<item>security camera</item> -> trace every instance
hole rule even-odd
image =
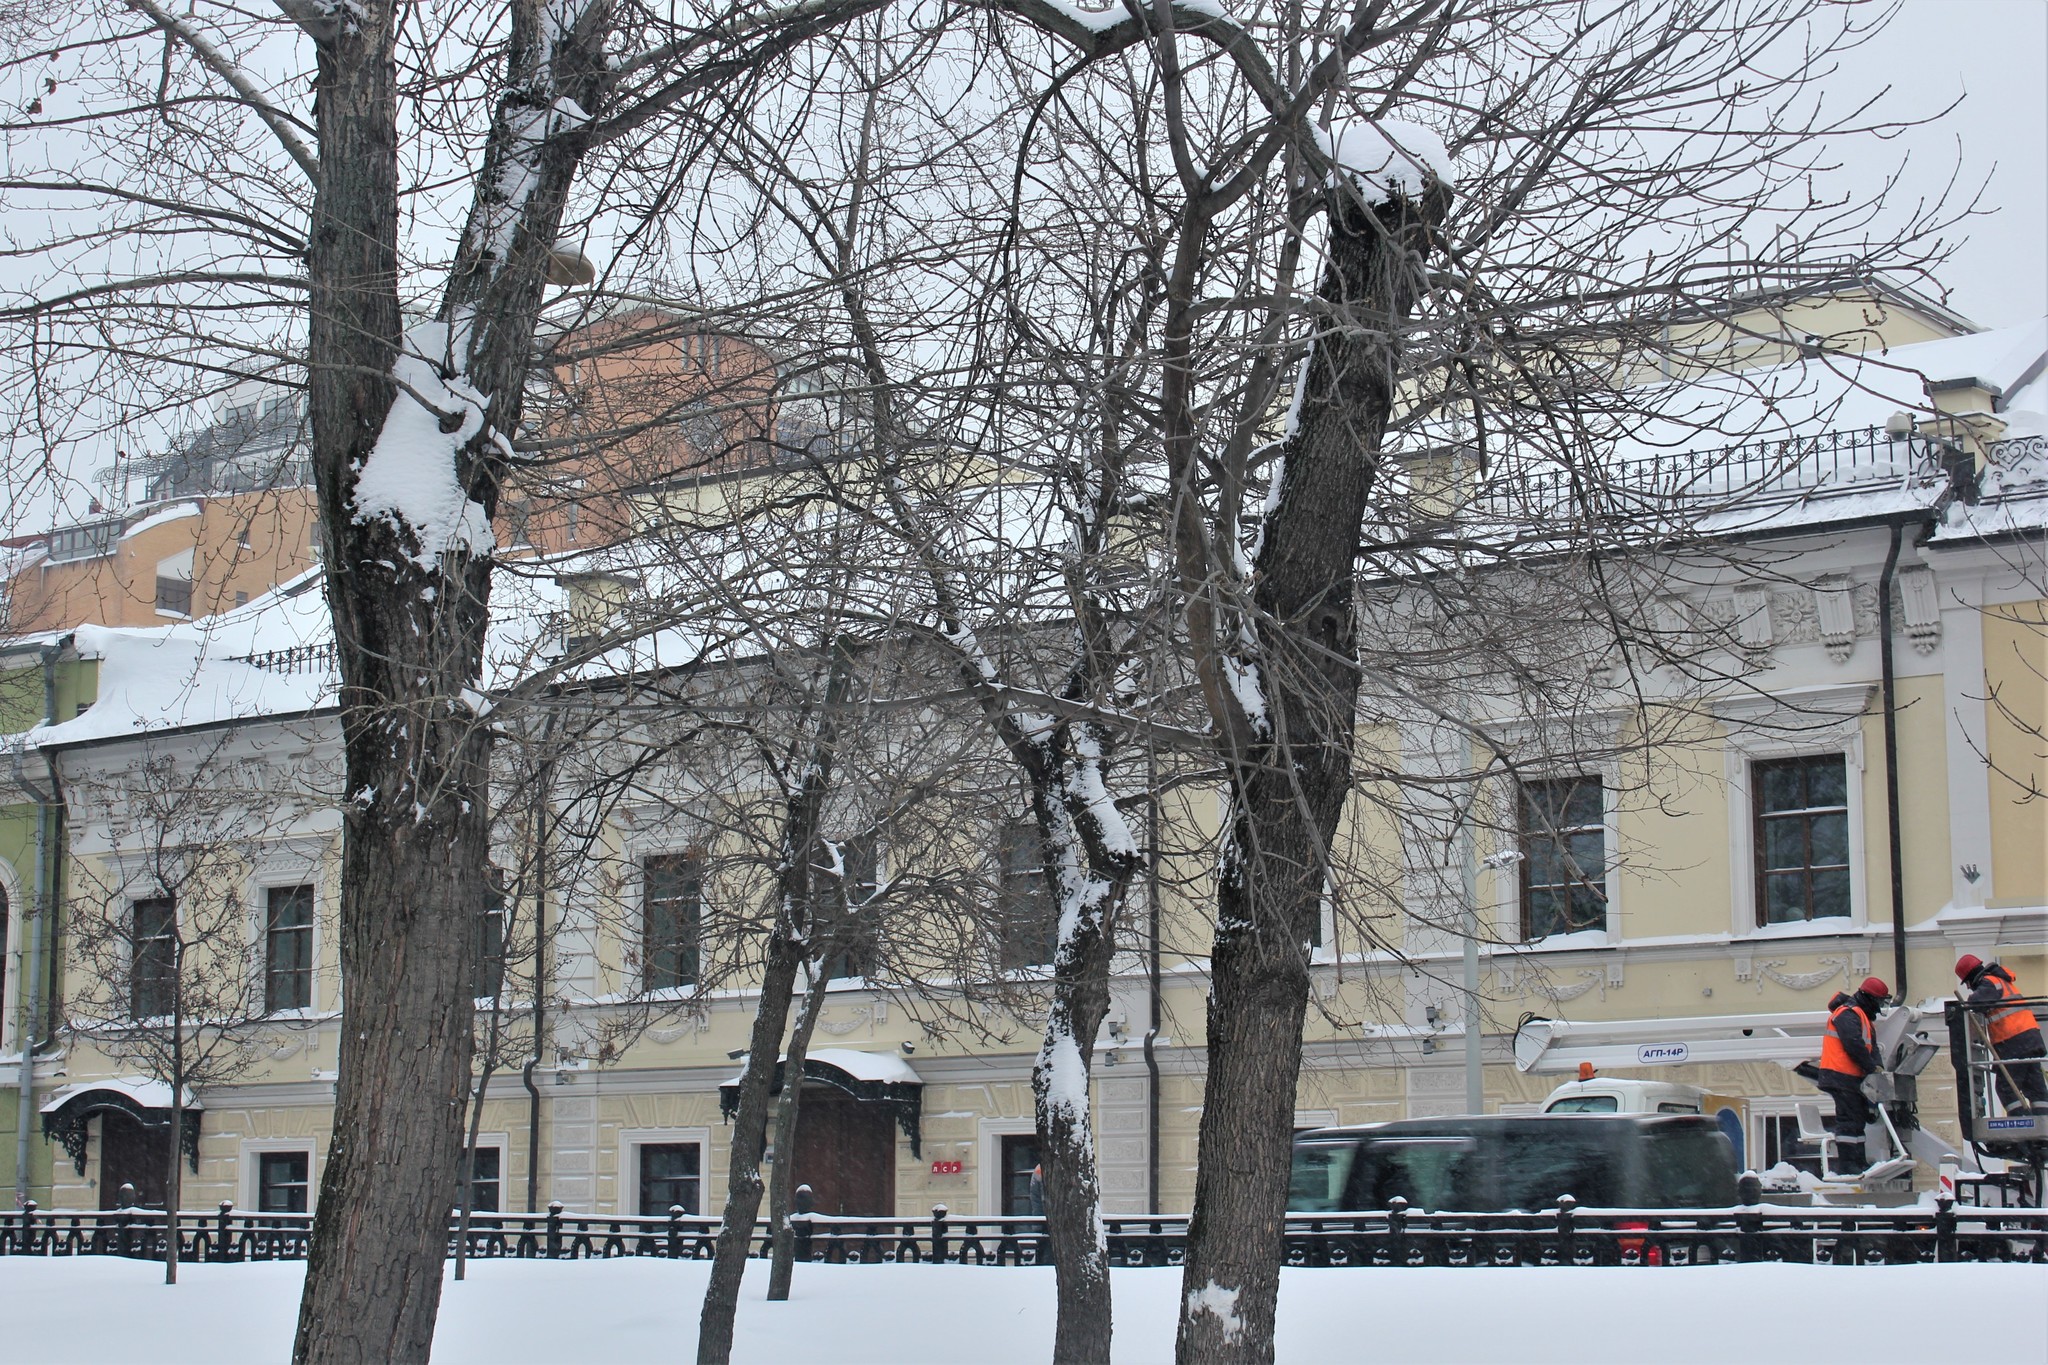
[[[743,1048],[731,1050],[727,1053],[730,1060],[741,1060],[747,1056],[747,1049]]]
[[[905,1056],[909,1056],[914,1054],[916,1050],[916,1046],[915,1042],[905,1041],[899,1044],[900,1049]]]

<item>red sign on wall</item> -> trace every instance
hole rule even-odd
[[[936,1160],[931,1163],[930,1172],[935,1175],[961,1174],[965,1165],[960,1161]]]

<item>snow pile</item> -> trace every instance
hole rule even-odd
[[[459,378],[443,378],[441,362],[448,349],[448,326],[434,321],[411,327],[392,371],[400,389],[372,451],[359,472],[354,495],[356,521],[366,524],[382,519],[401,532],[410,531],[418,543],[413,559],[429,571],[438,566],[440,554],[452,552],[490,553],[497,546],[485,508],[470,498],[456,477],[458,452],[483,428],[486,399]],[[443,430],[444,418],[453,419],[454,430]]]
[[[1422,125],[1398,119],[1352,121],[1326,131],[1316,129],[1317,143],[1340,171],[1346,173],[1356,191],[1369,206],[1383,203],[1393,196],[1419,197],[1431,176],[1448,187],[1456,184],[1455,166],[1439,134]]]
[[[1839,1353],[1840,1316],[1813,1309],[1837,1298],[1908,1305],[1885,1325],[1885,1355],[1923,1365],[1983,1360],[1983,1335],[1957,1330],[1950,1304],[1997,1305],[1997,1359],[2016,1362],[2048,1359],[2048,1278],[2037,1266],[1974,1264],[1839,1267],[1756,1264],[1705,1268],[1283,1269],[1274,1355],[1282,1362],[1373,1360],[1543,1363],[1813,1361]],[[1051,1357],[1055,1295],[1052,1269],[947,1265],[798,1265],[789,1303],[765,1303],[766,1265],[747,1264],[732,1356],[741,1365],[920,1365],[924,1362],[1041,1365]],[[29,1362],[279,1362],[289,1357],[304,1266],[294,1263],[182,1266],[179,1287],[164,1287],[160,1265],[112,1257],[0,1260],[0,1310],[9,1316],[8,1357]],[[572,1262],[471,1260],[466,1282],[445,1284],[433,1352],[434,1365],[518,1365],[522,1362],[690,1360],[709,1262],[624,1259]],[[1114,1270],[1115,1365],[1164,1365],[1172,1360],[1183,1283],[1180,1269]]]

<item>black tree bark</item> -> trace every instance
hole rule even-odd
[[[1266,524],[1252,591],[1259,650],[1250,661],[1267,714],[1228,728],[1231,816],[1221,864],[1207,1029],[1208,1067],[1177,1355],[1182,1364],[1268,1365],[1272,1360],[1295,1098],[1309,982],[1308,953],[1325,887],[1328,848],[1350,788],[1358,682],[1353,565],[1400,367],[1399,328],[1417,300],[1432,228],[1448,205],[1447,191],[1433,182],[1420,202],[1399,194],[1372,209],[1333,194],[1328,255],[1319,292],[1322,310],[1298,425],[1286,441],[1279,501]]]

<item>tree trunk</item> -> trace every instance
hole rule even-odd
[[[801,943],[779,931],[771,942],[739,1092],[730,1145],[728,1189],[713,1265],[700,1315],[698,1365],[728,1365],[737,1301],[762,1197],[761,1163],[770,1095],[796,974],[804,956]],[[785,1086],[800,1085],[801,1075],[785,1074]]]
[[[788,797],[779,878],[779,915],[769,944],[732,1133],[728,1194],[700,1320],[698,1365],[728,1365],[737,1301],[762,1196],[761,1163],[770,1094],[797,973],[808,951],[805,939],[812,923],[813,865],[836,752],[840,714],[851,683],[853,648],[842,636],[832,641],[830,671],[809,758]],[[785,1087],[801,1086],[801,1069],[793,1065],[785,1071]]]
[[[165,1213],[166,1244],[164,1254],[166,1285],[178,1283],[178,1213],[182,1188],[181,1153],[184,1116],[183,1081],[185,1072],[183,975],[184,959],[183,933],[180,929],[174,943],[171,1058],[171,1112],[169,1164],[166,1182]]]
[[[488,892],[489,737],[464,700],[479,677],[492,574],[491,546],[454,535],[430,544],[406,507],[358,517],[357,481],[401,395],[393,373],[402,342],[396,233],[399,214],[394,0],[361,0],[316,34],[318,170],[308,241],[308,409],[326,577],[340,669],[345,771],[339,917],[343,1000],[333,1139],[316,1209],[294,1352],[295,1365],[426,1361],[431,1349],[447,1244],[447,1195],[462,1152],[465,1092],[471,1080],[474,928]],[[597,111],[610,78],[603,50],[611,19],[608,0],[511,6],[502,88],[462,243],[440,307],[453,344],[436,368],[481,400],[482,414],[442,414],[442,431],[470,430],[452,454],[454,479],[485,521],[494,513],[504,459],[499,434],[518,431],[547,261],[584,144],[576,134],[530,139],[531,113],[566,100]],[[504,186],[525,188],[509,219]],[[422,447],[418,461],[450,457]]]
[[[1057,1314],[1053,1360],[1060,1365],[1105,1365],[1109,1362],[1113,1322],[1106,1240],[1100,1214],[1100,1193],[1089,1096],[1093,1044],[1109,1005],[1109,972],[1114,949],[1114,914],[1141,859],[1118,812],[1074,798],[1075,788],[1101,793],[1100,772],[1091,770],[1083,783],[1063,764],[1033,795],[1047,860],[1047,884],[1060,889],[1060,932],[1052,966],[1052,993],[1042,1045],[1033,1070],[1034,1105],[1046,1203],[1046,1227],[1057,1279]],[[1095,727],[1078,724],[1071,729],[1081,737],[1078,764],[1100,767]]]
[[[1398,325],[1413,309],[1431,229],[1448,205],[1447,192],[1433,183],[1420,202],[1397,195],[1369,211],[1348,197],[1332,197],[1329,253],[1319,294],[1323,309],[1297,428],[1285,440],[1279,499],[1265,526],[1252,592],[1259,650],[1247,664],[1265,715],[1239,706],[1224,731],[1232,801],[1221,859],[1207,1024],[1208,1069],[1177,1346],[1180,1365],[1268,1365],[1272,1362],[1295,1100],[1309,983],[1308,952],[1325,890],[1327,852],[1349,791],[1358,687],[1353,570],[1359,535],[1398,376]]]
[[[793,1273],[794,1235],[789,1221],[795,1186],[793,1166],[798,1128],[801,1118],[802,1072],[804,1059],[826,996],[829,979],[825,974],[822,954],[811,958],[812,978],[787,1048],[786,1081],[777,1105],[774,1127],[777,1153],[769,1183],[769,1216],[772,1240],[770,1281],[766,1297],[770,1301],[787,1301]]]

